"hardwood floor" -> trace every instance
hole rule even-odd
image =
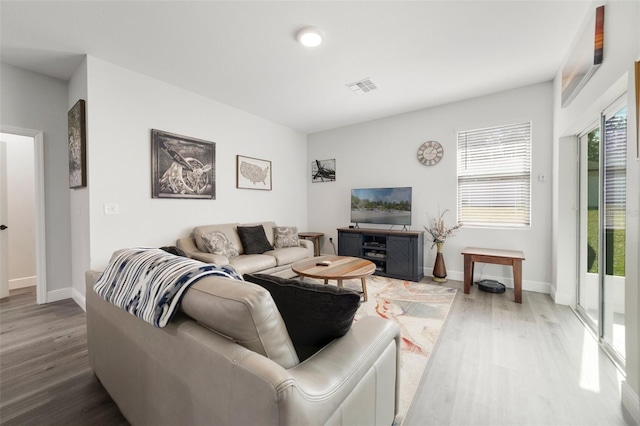
[[[450,281],[446,285],[460,289],[403,425],[625,425],[620,406],[619,373],[568,307],[555,305],[549,296],[525,291],[522,304],[514,304],[511,290],[502,295],[479,292],[475,285],[468,296],[463,294],[461,282]],[[35,303],[35,290],[12,292],[9,298],[0,302],[0,424],[5,425],[127,425],[126,421],[90,370],[87,362],[85,314],[71,299],[40,306]]]
[[[403,425],[625,425],[620,402],[620,374],[570,308],[555,304],[548,295],[524,291],[522,304],[515,304],[513,289],[501,294],[486,293],[473,286],[469,295],[463,294],[461,282],[451,281],[444,284],[459,289],[448,317]]]
[[[85,312],[71,299],[44,305],[36,305],[35,288],[11,291],[9,298],[0,301],[0,424],[5,425],[123,425],[128,424],[90,369],[87,358]]]

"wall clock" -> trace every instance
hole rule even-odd
[[[443,148],[439,142],[433,141],[429,141],[423,143],[419,148],[417,152],[417,157],[421,164],[428,166],[435,165],[442,159],[444,152]]]

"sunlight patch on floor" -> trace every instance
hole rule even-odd
[[[579,386],[583,389],[598,393],[600,392],[599,371],[599,347],[596,341],[585,327],[583,338],[583,343],[580,378]]]

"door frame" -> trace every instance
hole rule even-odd
[[[36,280],[36,302],[39,304],[47,303],[46,262],[46,238],[45,217],[46,219],[44,168],[44,141],[43,132],[35,130],[2,125],[0,125],[0,132],[30,137],[34,139],[34,166],[35,198],[35,246]]]
[[[605,339],[605,302],[604,298],[606,273],[605,266],[605,238],[604,234],[605,224],[605,169],[605,123],[609,115],[628,105],[626,92],[605,107],[600,110],[598,120],[594,121],[583,131],[577,135],[578,149],[578,168],[577,190],[578,194],[577,241],[577,251],[576,300],[573,308],[579,318],[596,339],[601,347],[621,372],[625,375],[626,365],[626,359],[610,344]],[[582,202],[581,198],[583,181],[581,171],[582,163],[582,137],[591,131],[597,126],[600,130],[599,165],[599,187],[598,191],[599,207],[598,227],[599,231],[598,246],[598,320],[597,324],[591,319],[589,315],[580,305],[580,297],[582,258],[581,248],[583,243],[581,230],[582,224]]]

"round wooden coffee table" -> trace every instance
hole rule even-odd
[[[343,280],[361,278],[362,290],[364,301],[367,301],[367,296],[366,277],[372,275],[376,269],[374,262],[359,258],[343,256],[321,256],[296,262],[292,266],[292,271],[303,277],[308,277],[312,278],[323,279],[325,284],[330,280],[337,280],[338,287],[343,287]],[[330,266],[322,266],[317,264],[323,261],[331,261]]]

